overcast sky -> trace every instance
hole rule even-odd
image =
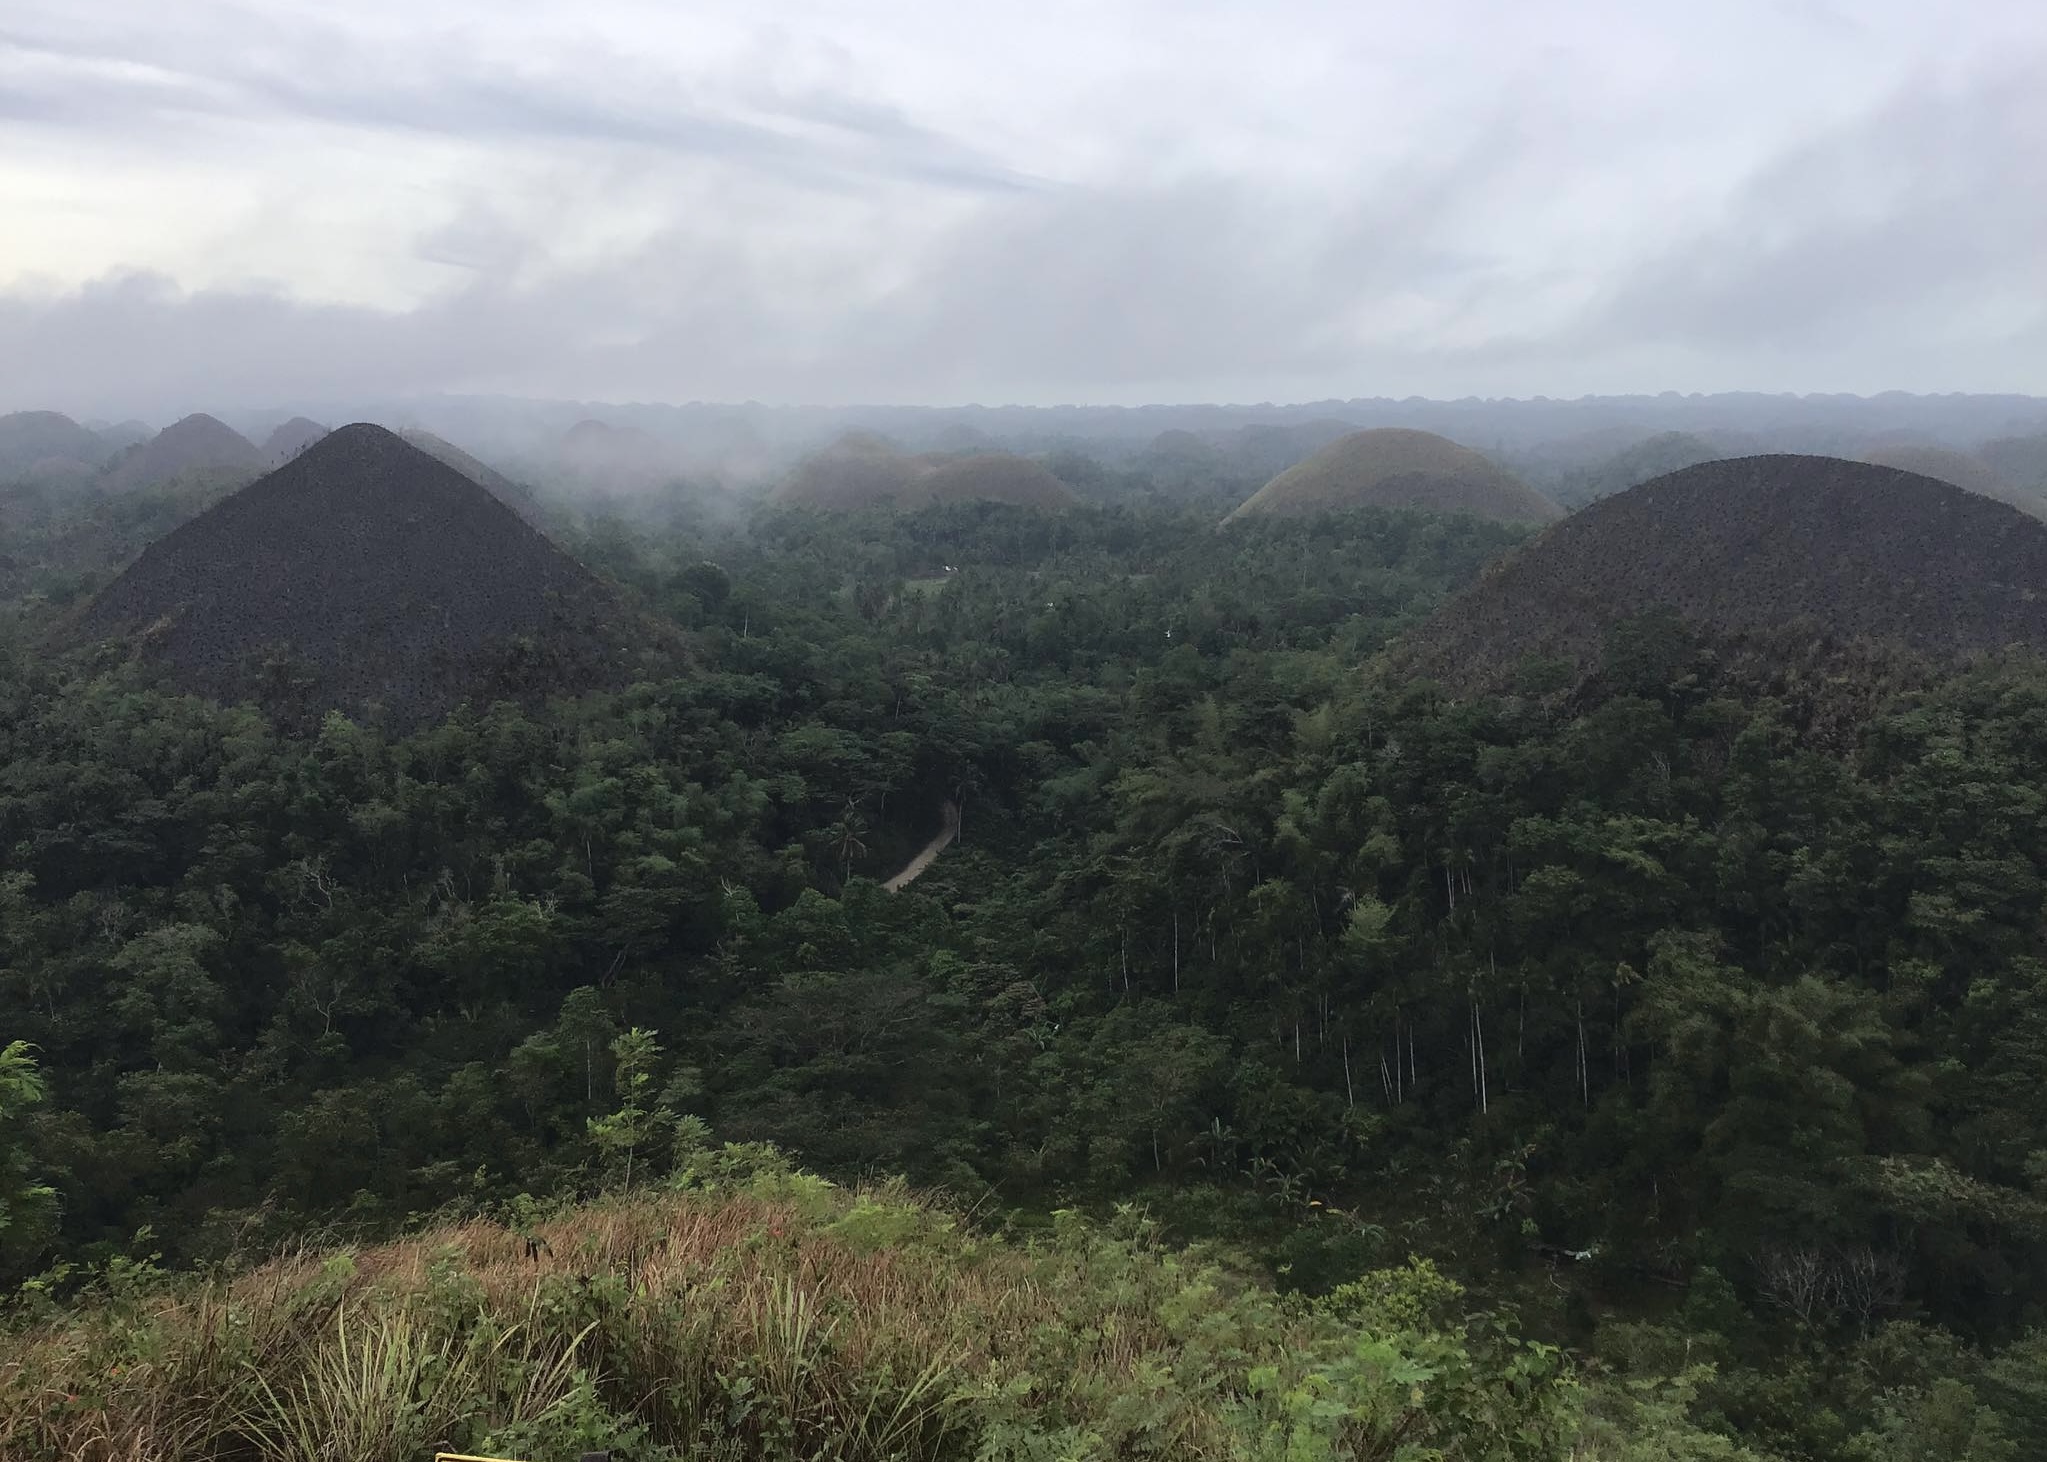
[[[638,400],[1117,402],[1720,390],[2047,390],[2047,0],[1047,0],[994,6],[964,0],[8,0],[0,9],[0,406],[143,414],[443,390]]]

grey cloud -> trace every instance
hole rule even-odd
[[[419,132],[480,144],[495,140],[640,147],[734,162],[819,186],[834,186],[847,177],[889,177],[968,191],[1039,187],[1039,181],[883,103],[825,90],[754,89],[736,100],[714,101],[684,78],[611,48],[586,47],[574,77],[532,68],[516,76],[466,60],[425,69],[400,49],[374,47],[334,30],[309,37],[297,30],[258,47],[203,45],[179,34],[117,33],[91,37],[0,29],[0,101],[0,117],[121,136],[169,119],[296,119],[336,126]]]
[[[518,217],[522,194],[483,177],[434,197],[417,256],[448,266],[443,291],[409,311],[311,305],[248,287],[184,293],[165,280],[130,276],[55,295],[0,294],[0,404],[125,412],[457,390],[646,399],[1023,401],[1609,391],[1739,386],[1767,389],[2047,388],[2046,198],[2034,173],[2047,145],[2047,106],[2022,55],[2000,72],[1912,86],[1851,124],[1791,143],[1729,195],[1683,199],[1693,215],[1653,221],[1614,197],[1602,115],[1572,107],[1569,76],[1535,74],[1418,120],[1400,161],[1304,181],[1277,158],[1206,167],[1190,153],[1168,174],[1133,141],[1096,183],[1036,186],[897,103],[835,80],[777,83],[770,65],[715,92],[664,94],[659,72],[597,48],[533,74],[498,75],[457,46],[431,67],[351,41],[314,56],[304,30],[216,57],[166,31],[92,43],[15,29],[57,59],[5,75],[73,75],[90,125],[121,133],[166,115],[301,118],[475,140],[561,144],[570,162],[633,175],[618,145],[731,161],[711,176],[660,173],[590,199],[642,209],[628,245],[572,268],[549,264],[558,217]]]
[[[1939,338],[1954,327],[1982,328],[1970,317],[2001,294],[2009,301],[2006,330],[2038,338],[2047,323],[2047,195],[2039,164],[2047,152],[2047,94],[2037,83],[2044,56],[1964,90],[1917,84],[1872,115],[1790,150],[1758,173],[1731,199],[1717,225],[1641,262],[1613,286],[1578,338],[1589,344],[1666,339],[1704,348],[1795,350],[1826,340],[1848,348]]]

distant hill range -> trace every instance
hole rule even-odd
[[[377,714],[400,729],[438,718],[462,701],[527,700],[618,684],[675,662],[668,634],[625,607],[615,593],[469,477],[383,428],[358,423],[332,432],[285,464],[154,543],[92,602],[74,627],[83,638],[124,641],[181,688],[226,701],[252,700],[289,719],[309,719],[328,709]]]
[[[1768,455],[1704,462],[1604,499],[1557,523],[1489,570],[1473,588],[1443,608],[1401,648],[1413,667],[1460,689],[1504,689],[1545,661],[1581,679],[1598,666],[1616,625],[1664,609],[1708,636],[1762,634],[1796,625],[1835,642],[1888,644],[1943,658],[2022,645],[2047,648],[2047,527],[2004,504],[1922,475],[1882,466],[1823,457]]]
[[[842,512],[884,506],[913,509],[943,502],[996,502],[1043,510],[1058,510],[1078,505],[1079,497],[1039,462],[1010,453],[910,455],[885,438],[865,433],[849,433],[828,447],[801,460],[777,490],[775,500],[781,504]]]
[[[1275,477],[1230,515],[1230,520],[1277,515],[1294,516],[1362,507],[1409,508],[1438,513],[1462,512],[1498,521],[1544,524],[1562,515],[1559,507],[1478,452],[1431,433],[1400,428],[1381,428],[1347,434]]]
[[[111,462],[101,480],[102,487],[115,492],[136,491],[202,475],[219,480],[253,480],[269,465],[262,449],[212,416],[198,413],[181,419],[149,439],[125,450]]]

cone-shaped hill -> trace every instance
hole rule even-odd
[[[103,478],[104,486],[116,491],[138,490],[201,475],[221,480],[252,480],[268,465],[261,449],[212,416],[198,413],[184,418],[113,460]]]
[[[1429,432],[1400,428],[1380,428],[1348,434],[1275,477],[1224,521],[1264,515],[1299,515],[1364,507],[1411,508],[1438,513],[1464,512],[1501,522],[1546,523],[1562,515],[1558,506],[1476,451]]]
[[[2037,517],[2047,517],[2047,501],[2019,489],[1987,462],[1964,453],[1939,446],[1906,443],[1881,446],[1862,454],[1861,461],[1886,466],[1946,482],[1969,491],[2013,505]]]
[[[851,433],[799,462],[774,496],[779,504],[842,511],[889,505],[908,510],[942,502],[990,501],[1053,511],[1073,506],[1080,501],[1070,488],[1036,461],[1009,453],[990,453],[945,457],[907,455],[886,439],[864,433]]]
[[[284,422],[269,433],[261,447],[271,466],[282,465],[328,434],[328,427],[300,415]]]
[[[97,464],[105,459],[109,451],[99,436],[61,413],[43,411],[27,411],[0,415],[0,480],[44,468],[47,463]]]
[[[1768,455],[1709,462],[1681,470],[1602,500],[1550,528],[1498,564],[1409,638],[1402,650],[1415,669],[1462,689],[1502,688],[1530,660],[1562,660],[1582,676],[1598,665],[1611,627],[1659,608],[1670,609],[1710,639],[1762,635],[1796,624],[1842,644],[1875,643],[1945,657],[2021,644],[2047,648],[2047,528],[2010,507],[1921,475],[1827,457]]]
[[[462,701],[523,700],[623,683],[649,655],[659,662],[668,652],[662,633],[620,605],[609,588],[468,477],[380,427],[359,423],[334,431],[285,465],[154,543],[86,609],[79,626],[88,638],[132,640],[140,656],[182,688],[224,700],[254,699],[280,715],[301,721],[330,708],[358,714],[373,706],[399,728],[434,719]]]

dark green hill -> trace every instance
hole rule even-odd
[[[91,604],[79,626],[90,638],[124,639],[182,688],[224,700],[252,699],[289,716],[378,706],[394,724],[413,724],[440,716],[464,699],[530,698],[621,682],[650,635],[602,583],[471,479],[380,427],[360,423],[335,431],[295,459],[156,542]]]
[[[2047,648],[2047,528],[2007,506],[1930,478],[1887,467],[1823,457],[1772,455],[1709,462],[1684,469],[1601,501],[1546,530],[1436,614],[1408,643],[1419,668],[1459,688],[1502,687],[1529,661],[1562,661],[1581,677],[1595,666],[1614,626],[1650,611],[1667,608],[1707,634],[1745,634],[1803,625],[1836,642],[1876,642],[1945,657],[2022,645]]]

